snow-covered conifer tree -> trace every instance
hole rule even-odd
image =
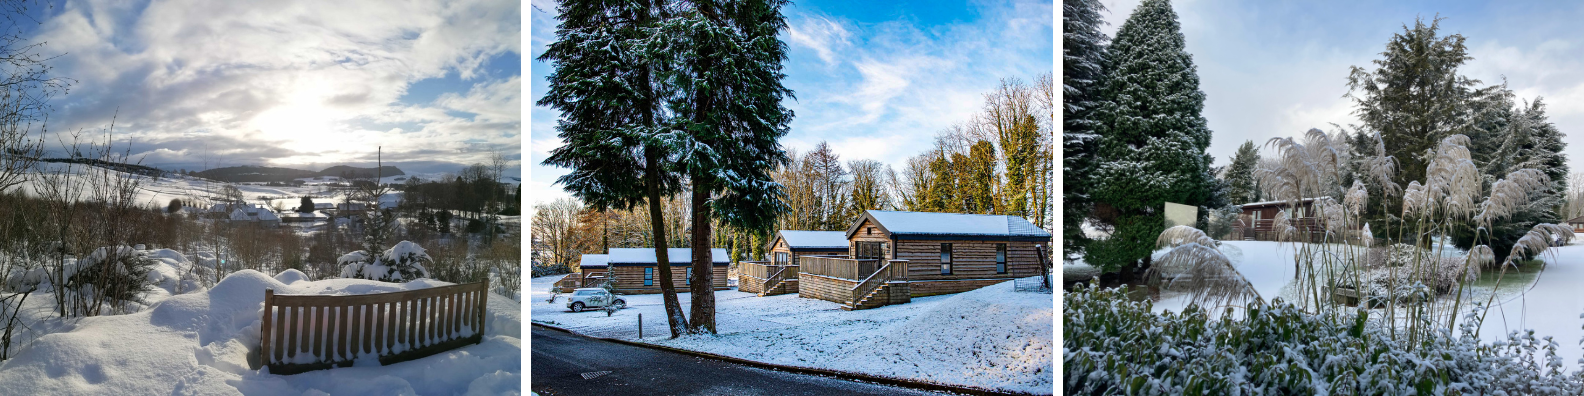
[[[1075,259],[1087,240],[1080,227],[1092,207],[1088,190],[1094,158],[1095,122],[1092,117],[1098,83],[1103,71],[1101,67],[1109,38],[1099,30],[1104,22],[1100,14],[1105,8],[1099,0],[1063,0],[1063,128],[1062,133],[1064,154],[1063,207],[1064,211],[1063,244],[1064,256]]]
[[[1202,115],[1205,100],[1191,55],[1187,53],[1177,16],[1167,0],[1145,0],[1119,30],[1106,55],[1093,119],[1097,138],[1096,157],[1099,161],[1094,169],[1092,195],[1103,225],[1113,229],[1109,238],[1091,243],[1086,250],[1087,261],[1109,272],[1147,260],[1156,236],[1164,229],[1163,202],[1172,202],[1205,207],[1224,202],[1210,167],[1212,159],[1206,152],[1212,135]]]

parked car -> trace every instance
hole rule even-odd
[[[580,312],[586,309],[602,308],[608,305],[617,309],[621,309],[625,308],[625,301],[617,296],[602,288],[577,288],[568,298],[568,302],[567,307],[573,312]]]

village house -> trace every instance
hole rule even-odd
[[[1580,216],[1566,221],[1567,224],[1573,229],[1575,233],[1579,233],[1584,232],[1584,216]]]
[[[912,297],[962,292],[1017,278],[1041,275],[1048,262],[1045,250],[1051,248],[1052,234],[1017,216],[868,210],[852,224],[844,234],[848,249],[844,256],[803,256],[799,258],[799,296],[841,303],[844,310],[863,309],[909,302]]]
[[[762,261],[740,261],[738,271],[738,290],[763,296],[774,295],[798,292],[798,265],[802,256],[829,255],[845,254],[848,249],[845,233],[841,231],[823,231],[779,230],[765,247],[770,260]]]

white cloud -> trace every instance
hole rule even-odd
[[[825,18],[816,16],[804,19],[789,27],[787,36],[791,44],[811,48],[827,64],[837,64],[836,52],[845,48],[850,34],[842,23]]]
[[[473,140],[472,146],[520,151],[520,143],[499,136],[515,137],[520,126],[520,77],[489,75],[481,66],[488,58],[520,54],[520,4],[514,1],[397,2],[377,1],[342,1],[226,2],[187,0],[154,2],[140,9],[121,2],[71,1],[58,5],[60,13],[43,22],[34,39],[48,42],[47,51],[67,54],[57,59],[55,73],[78,80],[53,120],[63,120],[51,129],[102,128],[116,115],[117,132],[152,140],[234,138],[277,143],[300,153],[277,157],[236,159],[243,162],[277,162],[310,157],[356,161],[372,154],[374,144],[410,149],[414,160],[470,160],[472,156],[425,156],[437,146],[456,146],[455,140]],[[411,83],[449,74],[475,83],[470,91],[445,94],[435,104],[401,102]],[[160,154],[169,161],[193,160],[179,151]],[[445,113],[447,109],[475,114],[470,120]],[[389,128],[369,124],[389,122],[417,124]]]

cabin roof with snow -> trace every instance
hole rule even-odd
[[[883,231],[895,237],[909,237],[906,239],[916,239],[921,237],[940,238],[981,238],[1014,240],[1049,241],[1053,235],[1020,217],[1007,215],[998,215],[868,210],[864,215],[857,219],[844,234],[849,240],[866,220],[871,220]]]
[[[1283,208],[1287,206],[1289,202],[1284,200],[1278,200],[1276,201],[1267,201],[1248,203],[1241,205],[1241,208],[1245,210],[1270,207]],[[1305,198],[1299,201],[1299,205],[1306,205],[1311,204],[1319,198]]]
[[[657,261],[654,248],[611,248],[608,255],[608,264],[612,266],[632,266],[655,265]],[[667,250],[669,262],[674,265],[692,263],[691,248],[671,248]],[[729,265],[729,256],[724,248],[714,248],[710,250],[713,265]]]
[[[791,250],[845,250],[849,247],[845,232],[838,231],[780,230],[767,246],[775,246],[779,240],[784,240]]]
[[[582,268],[604,268],[608,267],[609,259],[609,255],[605,254],[586,254],[582,255],[579,267]]]

